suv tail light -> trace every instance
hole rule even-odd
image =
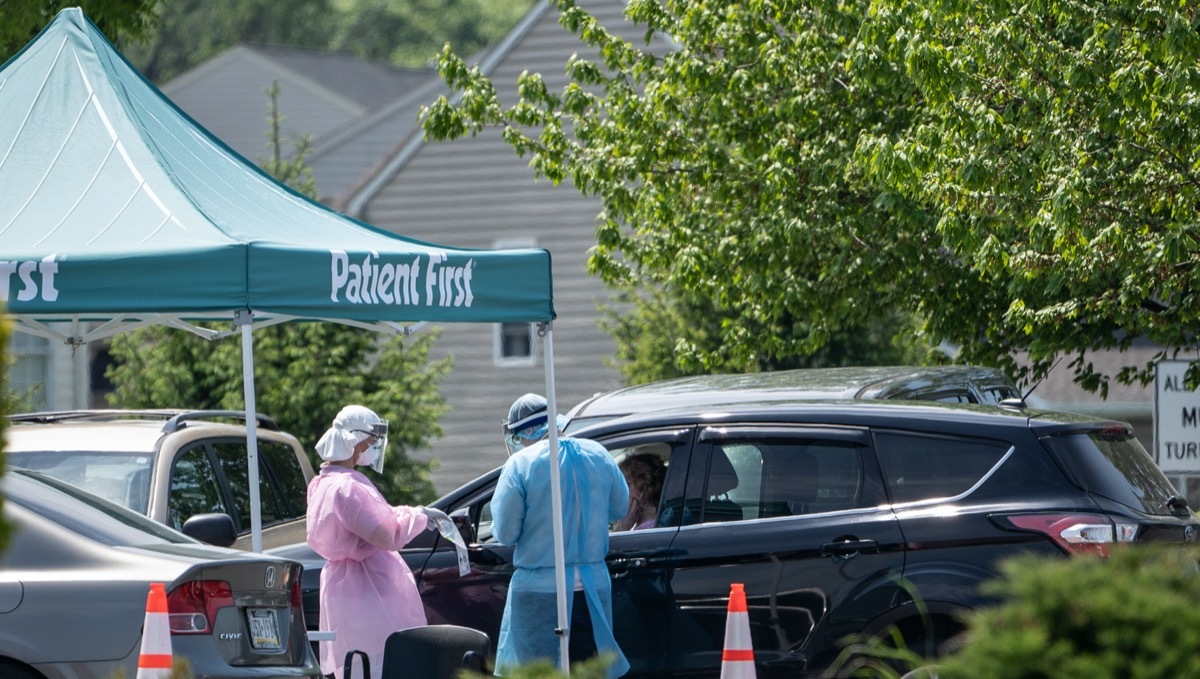
[[[228,582],[214,580],[187,581],[168,593],[168,605],[170,629],[171,634],[208,634],[212,632],[216,614],[222,608],[234,605],[231,588]]]
[[[1051,513],[1047,514],[1033,514],[1011,515],[996,518],[1008,523],[1010,528],[1023,531],[1039,533],[1048,537],[1070,555],[1091,554],[1103,557],[1109,556],[1115,545],[1134,542],[1139,526],[1135,523],[1115,521],[1108,516],[1095,514],[1073,514]]]

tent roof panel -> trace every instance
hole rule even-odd
[[[239,156],[188,117],[132,67],[78,9],[66,9],[0,71],[0,254],[0,298],[12,313],[48,318],[71,314],[161,313],[182,317],[246,308],[265,313],[332,320],[486,322],[552,320],[553,314],[550,257],[546,250],[465,250],[416,241],[351,219],[287,188]]]

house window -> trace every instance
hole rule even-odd
[[[40,410],[46,407],[46,384],[48,367],[49,343],[47,339],[23,333],[17,332],[11,334],[10,347],[10,354],[13,360],[8,373],[8,387],[17,400],[19,410]]]
[[[536,363],[535,325],[530,323],[501,323],[496,325],[496,332],[494,358],[497,365],[532,365]]]
[[[498,366],[529,366],[536,365],[538,361],[538,343],[536,333],[536,324],[511,322],[494,324],[493,353],[494,363]],[[493,241],[493,249],[515,249],[536,247],[536,240],[529,238],[506,238]]]

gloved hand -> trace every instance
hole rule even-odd
[[[428,517],[428,528],[435,530],[444,538],[450,541],[463,550],[466,550],[466,544],[457,527],[449,516],[440,510],[430,507],[420,506],[419,510]]]
[[[432,507],[424,506],[419,507],[420,511],[428,517],[428,523],[431,528],[436,528],[442,520],[447,521],[451,526],[453,523],[448,515],[440,510]]]

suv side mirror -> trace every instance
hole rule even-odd
[[[470,545],[477,542],[473,525],[467,508],[461,508],[451,513],[450,517],[464,541],[465,544]]]
[[[237,539],[237,534],[232,517],[223,513],[204,513],[191,516],[183,524],[181,532],[193,538],[212,545],[223,547],[231,547]]]

